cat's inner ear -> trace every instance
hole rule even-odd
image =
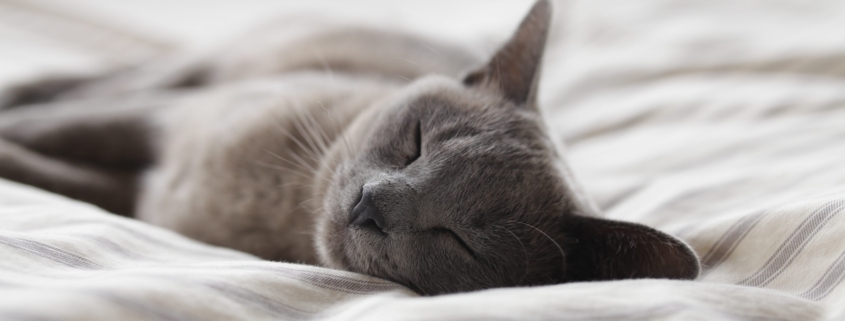
[[[698,276],[700,268],[699,261],[695,253],[683,242],[669,235],[643,225],[632,223],[580,216],[571,216],[566,219],[564,231],[571,240],[566,250],[567,271],[566,280],[571,281],[585,281],[642,278],[693,279]]]
[[[533,105],[536,93],[537,82],[544,49],[551,19],[551,6],[547,0],[539,0],[531,9],[519,26],[516,32],[492,58],[487,64],[476,70],[470,72],[464,77],[463,82],[467,86],[484,88],[499,93],[509,100],[519,105]]]

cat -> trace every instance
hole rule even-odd
[[[683,241],[641,224],[602,219],[572,177],[559,147],[544,124],[536,98],[544,49],[551,22],[551,4],[540,0],[530,10],[510,39],[486,62],[461,49],[408,35],[369,30],[312,33],[288,45],[239,56],[218,54],[187,63],[160,64],[100,78],[52,81],[55,85],[40,91],[37,84],[15,88],[6,101],[11,107],[0,114],[0,177],[34,185],[177,231],[194,239],[251,253],[265,259],[317,264],[392,280],[426,296],[491,288],[633,278],[695,279],[700,269],[696,254]],[[389,57],[414,57],[410,66]]]

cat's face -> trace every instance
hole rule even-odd
[[[450,79],[435,78],[421,81],[407,91],[408,95],[391,101],[372,115],[363,117],[352,129],[351,153],[336,169],[324,206],[327,217],[326,233],[329,259],[334,266],[394,280],[428,294],[472,290],[479,288],[541,283],[543,278],[559,279],[563,276],[564,254],[544,233],[560,234],[559,230],[542,231],[572,210],[568,206],[565,186],[555,167],[556,155],[536,112],[518,108],[508,101],[468,89]]]
[[[628,277],[662,277],[689,278],[697,275],[698,265],[694,255],[683,243],[652,229],[638,225],[584,217],[561,171],[561,161],[534,105],[534,88],[548,22],[548,6],[544,1],[535,6],[512,40],[484,67],[460,81],[435,76],[415,82],[392,99],[361,114],[332,148],[335,158],[326,169],[331,181],[324,192],[316,242],[324,264],[392,280],[427,295],[508,286],[548,284],[577,280],[610,279]]]

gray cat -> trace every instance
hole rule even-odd
[[[539,72],[550,21],[550,4],[538,1],[510,40],[484,64],[463,50],[413,36],[364,29],[304,32],[300,38],[277,40],[271,31],[204,58],[177,59],[96,79],[56,79],[7,91],[9,109],[0,114],[0,176],[80,199],[167,228],[205,242],[245,251],[266,259],[300,262],[359,272],[391,280],[428,295],[510,286],[554,284],[563,282],[633,278],[694,279],[700,270],[696,254],[682,241],[643,225],[600,219],[572,179],[560,151],[545,128],[535,99]],[[459,72],[473,65],[482,66],[460,76]]]

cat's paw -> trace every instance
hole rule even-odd
[[[78,87],[91,79],[87,76],[54,76],[36,79],[28,82],[23,82],[9,86],[0,90],[0,110],[15,108],[22,106],[50,101],[64,93]]]

